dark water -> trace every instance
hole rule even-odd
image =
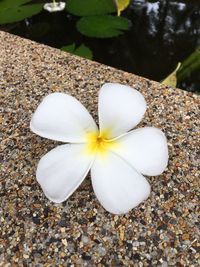
[[[132,22],[131,30],[119,37],[110,39],[93,39],[85,37],[77,32],[75,26],[77,18],[66,13],[67,12],[49,13],[44,11],[32,18],[19,23],[7,26],[3,29],[18,35],[55,47],[59,48],[67,44],[74,42],[78,44],[84,43],[92,49],[94,56],[94,60],[130,72],[155,80],[159,81],[166,77],[170,72],[174,70],[178,62],[182,61],[194,51],[196,47],[200,45],[200,1],[185,0],[178,1],[162,0],[158,1],[152,0],[133,0],[131,5],[122,15],[128,17]],[[190,91],[196,91],[200,90],[200,74],[196,72],[189,78],[177,86]]]

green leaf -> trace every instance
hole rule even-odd
[[[61,50],[64,51],[71,53],[74,53],[75,49],[75,43],[72,43],[72,44],[65,46],[61,47]]]
[[[86,16],[101,15],[116,12],[116,6],[113,0],[68,0],[66,3],[66,7],[67,11],[74,15],[79,16]]]
[[[93,58],[93,54],[90,48],[86,46],[83,44],[82,43],[79,47],[75,48],[75,43],[72,43],[72,44],[65,46],[62,47],[61,50],[77,55],[81,57],[88,58],[86,59],[91,59]]]
[[[82,44],[75,50],[75,54],[82,57],[89,59],[92,59],[93,58],[93,54],[90,48],[89,48],[83,44]]]
[[[193,72],[200,71],[200,47],[198,47],[190,56],[183,61],[180,68],[177,72],[177,76],[178,82],[180,82],[190,76]]]
[[[123,31],[128,30],[131,24],[129,20],[125,18],[108,15],[103,15],[101,16],[96,16],[84,17],[79,20],[76,25],[79,32],[84,35],[89,37],[104,38],[109,38],[119,36],[117,35],[123,34]]]
[[[41,11],[43,7],[43,4],[32,4],[28,5],[20,6],[17,7],[9,8],[5,10],[1,10],[0,13],[0,24],[3,24],[17,22],[22,20],[28,17],[35,15]]]
[[[178,64],[175,70],[162,81],[162,85],[163,84],[171,86],[176,87],[177,83],[177,75],[176,75],[179,68],[180,68],[181,64],[182,63],[178,63]]]
[[[13,0],[15,1],[11,0],[1,0],[0,3],[0,12],[4,9],[12,8],[21,6],[21,5],[31,2],[31,0]]]
[[[178,84],[187,78],[190,77],[191,74],[195,72],[200,71],[200,47],[198,47],[194,52],[181,63],[178,63],[178,65],[176,69],[165,79],[161,82],[164,84],[170,85],[175,87],[178,81]]]
[[[130,3],[130,0],[112,0],[115,2],[117,9],[118,16],[120,16],[121,12],[122,11],[126,9]]]

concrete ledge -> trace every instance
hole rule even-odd
[[[197,251],[199,233],[197,216],[200,172],[198,168],[198,158],[197,154],[199,147],[200,101],[198,96],[181,90],[167,87],[155,82],[94,62],[79,58],[49,47],[2,32],[0,32],[0,72],[1,104],[2,114],[0,118],[3,131],[2,151],[0,205],[1,234],[0,239],[0,266],[135,266],[199,266],[200,255]],[[30,132],[29,125],[31,115],[43,97],[51,92],[67,92],[76,97],[85,105],[95,117],[97,112],[97,93],[101,85],[107,81],[128,84],[139,90],[143,93],[148,104],[148,109],[140,126],[151,125],[161,128],[167,135],[169,146],[170,159],[168,168],[162,175],[148,178],[153,189],[150,198],[145,202],[125,216],[114,216],[106,212],[99,204],[95,197],[91,186],[90,179],[86,179],[78,190],[64,204],[54,205],[45,198],[35,178],[35,172],[38,161],[42,155],[58,144],[40,137]]]

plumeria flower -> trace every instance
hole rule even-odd
[[[64,2],[57,2],[54,0],[52,1],[54,2],[44,4],[43,8],[49,12],[56,12],[61,11],[65,9],[66,3]]]
[[[152,176],[161,174],[165,170],[168,160],[168,151],[166,138],[162,131],[153,127],[140,128],[130,131],[134,127],[140,122],[146,110],[146,103],[144,98],[141,93],[131,87],[115,83],[106,83],[101,88],[99,94],[98,112],[99,118],[99,129],[91,116],[84,106],[72,96],[62,93],[53,93],[45,97],[33,115],[30,125],[32,131],[37,134],[43,137],[58,141],[67,142],[67,144],[60,145],[43,156],[39,162],[36,173],[36,177],[44,192],[47,198],[56,203],[60,203],[66,200],[77,188],[83,182],[90,169],[92,184],[96,196],[104,208],[108,211],[115,214],[124,214],[148,198],[150,191],[150,186],[143,174]]]

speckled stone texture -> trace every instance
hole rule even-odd
[[[141,267],[146,266],[158,266],[162,267],[173,266],[183,266],[196,267],[200,265],[198,215],[199,180],[200,174],[198,163],[200,112],[200,100],[198,96],[181,90],[167,87],[158,83],[93,62],[70,55],[64,52],[17,37],[0,31],[0,64],[1,114],[0,120],[2,125],[0,195],[0,218],[1,222],[0,237],[0,266],[112,266],[116,267],[125,266]],[[44,96],[55,91],[66,92],[78,98],[96,118],[97,112],[97,94],[100,87],[105,82],[118,82],[132,86],[143,93],[148,104],[148,109],[140,126],[153,125],[163,130],[167,134],[170,158],[168,167],[162,175],[148,178],[152,187],[150,198],[125,216],[115,216],[107,212],[102,208],[94,195],[89,176],[79,188],[70,198],[62,204],[52,204],[44,195],[35,178],[35,173],[37,164],[42,155],[57,145],[58,143],[40,137],[29,131],[29,123],[32,114]]]

